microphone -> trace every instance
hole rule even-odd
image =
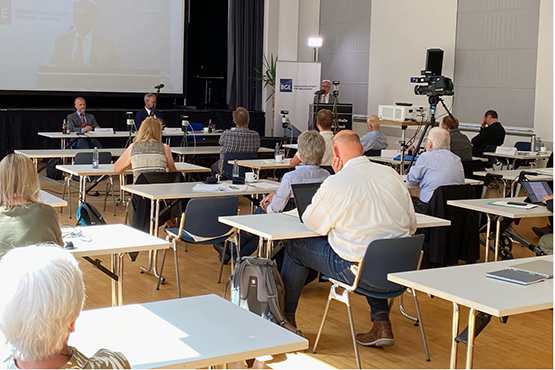
[[[164,88],[165,85],[162,83],[153,87],[156,89],[159,89]]]
[[[327,92],[323,89],[321,89],[317,91],[313,94],[318,95],[322,95],[326,93]]]
[[[335,80],[332,82],[334,86],[334,91],[338,91],[339,90],[339,86],[340,82],[341,81]]]

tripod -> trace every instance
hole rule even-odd
[[[334,100],[333,107],[333,111],[332,111],[334,119],[333,131],[334,135],[337,133],[338,129],[338,117],[337,108],[338,100],[339,90],[335,89],[333,92]]]

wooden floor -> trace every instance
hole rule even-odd
[[[398,305],[394,305],[391,315],[395,338],[395,346],[383,349],[359,347],[363,368],[449,368],[452,303],[419,293],[419,299],[432,362],[425,361],[419,328],[399,313]],[[313,282],[304,288],[297,313],[297,323],[312,347],[307,352],[259,358],[254,365],[259,368],[352,368],[356,367],[345,305],[337,302],[332,303],[317,354],[312,354],[312,348],[327,299],[329,284]],[[475,368],[553,368],[553,311],[547,310],[534,313],[512,316],[505,325],[495,318],[475,341]],[[219,262],[216,253],[211,246],[190,245],[186,253],[181,243],[179,250],[179,263],[183,296],[193,296],[211,293],[222,295],[225,284],[217,284]],[[149,257],[143,252],[134,263],[125,258],[125,304],[148,302],[176,298],[176,287],[173,256],[167,259],[164,271],[166,282],[159,290],[155,290],[156,280],[152,273],[140,274],[139,266],[146,266]],[[80,264],[84,272],[87,296],[85,309],[107,307],[111,305],[110,279],[83,259]],[[368,331],[371,327],[368,304],[362,296],[354,295],[353,300],[353,313],[357,332]],[[125,213],[124,207],[118,204],[116,217],[112,213],[111,203],[108,203],[106,211],[102,211],[104,197],[89,197],[88,200],[100,210],[108,223],[124,223]],[[534,225],[545,226],[547,219],[522,220],[516,229],[525,239],[537,244],[538,239],[529,228]],[[61,197],[62,184],[41,177],[42,188]],[[532,251],[517,245],[512,248],[515,258],[533,256]],[[59,215],[62,224],[75,225],[75,214],[70,220],[65,208]],[[415,313],[412,297],[406,294],[404,301],[408,312]],[[464,367],[466,346],[459,346],[459,367]],[[461,313],[461,327],[465,324],[468,312],[464,307]],[[247,213],[247,203],[242,199],[241,206],[242,213]],[[230,272],[229,265],[224,268],[225,280]],[[109,266],[110,256],[100,258]],[[74,199],[73,212],[78,204]],[[231,365],[240,368],[241,363]]]

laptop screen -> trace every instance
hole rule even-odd
[[[300,220],[302,221],[302,216],[307,208],[311,203],[314,195],[320,187],[321,183],[311,183],[307,184],[291,184],[293,193]]]
[[[540,181],[523,181],[522,184],[530,200],[530,202],[535,204],[542,203],[543,197],[553,194],[551,189],[547,181],[542,180]]]

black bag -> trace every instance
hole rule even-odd
[[[107,224],[100,213],[93,205],[86,202],[81,202],[77,210],[76,214],[77,222],[76,226],[83,225],[81,226],[98,225],[105,225]]]
[[[236,304],[293,332],[298,332],[296,328],[286,321],[282,309],[284,305],[285,288],[275,262],[268,259],[257,257],[242,257],[235,267],[233,275],[228,280],[224,292],[224,299],[227,291],[227,287],[231,284],[230,295],[230,299],[232,303]]]
[[[61,160],[60,158],[56,158],[56,159],[51,160],[47,167],[46,171],[47,177],[57,180],[61,180],[63,178],[63,174],[61,170],[56,169],[56,165],[61,164]]]

